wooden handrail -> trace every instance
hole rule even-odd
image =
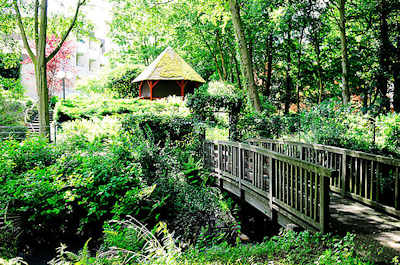
[[[304,146],[311,147],[317,150],[331,151],[337,153],[342,154],[346,154],[351,155],[358,158],[374,160],[378,162],[384,163],[395,166],[400,166],[400,159],[392,158],[365,152],[347,149],[342,148],[333,146],[319,144],[315,144],[299,142],[283,140],[279,140],[260,138],[251,138],[246,140],[246,142],[256,142],[282,144],[290,144]]]
[[[333,168],[339,171],[339,177],[331,180],[330,188],[344,197],[348,197],[360,202],[364,203],[390,214],[400,217],[400,160],[379,155],[330,146],[281,140],[263,139],[250,139],[246,141],[251,144],[260,145],[264,148],[273,150],[308,161],[319,164],[325,167]]]
[[[324,232],[327,230],[329,214],[329,185],[330,179],[337,177],[337,171],[320,165],[302,160],[249,144],[224,141],[206,141],[204,145],[204,157],[207,164],[217,175],[220,178],[224,178],[231,183],[236,183],[240,191],[243,189],[249,189],[253,192],[268,200],[268,205],[263,205],[272,211],[276,211],[304,227]]]

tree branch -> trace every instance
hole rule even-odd
[[[27,50],[29,56],[34,64],[36,63],[36,57],[32,51],[29,45],[24,27],[22,23],[22,20],[20,11],[18,5],[17,0],[13,0],[13,3],[14,7],[17,17],[17,23],[21,33],[21,35],[25,49]]]
[[[86,3],[86,0],[78,0],[78,1],[74,17],[70,25],[70,26],[64,35],[62,39],[59,44],[53,52],[46,58],[46,62],[49,62],[58,52],[61,48],[75,24],[78,16],[80,7]]]
[[[35,1],[34,12],[35,10],[34,17],[34,35],[36,50],[37,55],[38,53],[38,45],[39,35],[38,30],[39,26],[38,15],[39,4],[39,0],[37,0]]]

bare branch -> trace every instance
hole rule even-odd
[[[63,44],[67,38],[74,26],[76,22],[79,12],[80,7],[86,3],[86,0],[78,0],[78,1],[74,17],[70,25],[70,26],[64,35],[58,46],[56,48],[46,59],[46,62],[49,62],[58,52],[61,48]]]
[[[36,61],[36,57],[32,51],[29,45],[24,27],[22,23],[22,20],[20,11],[18,5],[17,0],[13,0],[13,3],[14,7],[17,17],[17,23],[21,33],[21,35],[25,49],[27,50],[28,54],[35,65]]]

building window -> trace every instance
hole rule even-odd
[[[101,39],[101,45],[100,43],[101,53],[104,54],[105,52],[105,40]]]
[[[94,72],[96,69],[96,60],[90,60],[89,63],[89,70],[90,72]]]
[[[89,47],[90,49],[95,50],[96,48],[96,40],[90,39],[89,42]]]
[[[78,66],[83,67],[84,65],[84,55],[80,53],[77,53],[76,58],[76,66]]]

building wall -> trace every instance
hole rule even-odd
[[[75,39],[72,45],[76,47],[75,51],[69,62],[71,71],[72,78],[65,81],[65,91],[66,97],[79,93],[79,92],[74,89],[77,81],[96,75],[107,63],[107,60],[104,55],[106,51],[106,45],[105,40],[92,37],[93,38]],[[21,78],[22,84],[26,91],[25,95],[36,100],[38,99],[36,89],[33,64],[23,64],[21,70]],[[52,94],[61,97],[62,97],[62,90],[60,91],[56,91]],[[27,54],[23,54],[23,59],[27,58]]]
[[[103,66],[107,65],[108,61],[104,55],[110,48],[112,44],[110,39],[106,36],[110,29],[108,24],[111,20],[111,9],[112,5],[106,0],[96,0],[89,3],[81,8],[80,12],[82,12],[85,16],[94,26],[94,38],[84,38],[80,40],[71,35],[70,36],[76,46],[76,51],[71,58],[70,63],[73,68],[74,75],[72,79],[66,82],[66,94],[69,96],[78,93],[74,88],[76,81],[97,75]],[[26,95],[37,100],[37,95],[35,85],[35,81],[33,73],[33,64],[24,64],[21,69],[21,77],[23,86],[26,88]],[[65,14],[71,17],[71,10],[75,10],[76,5],[76,1],[54,0],[49,1],[49,15]],[[19,34],[16,34],[21,43],[20,47],[23,47]],[[61,96],[63,92],[59,91],[56,95]],[[24,58],[28,55],[22,54]],[[27,53],[23,48],[23,53]]]

